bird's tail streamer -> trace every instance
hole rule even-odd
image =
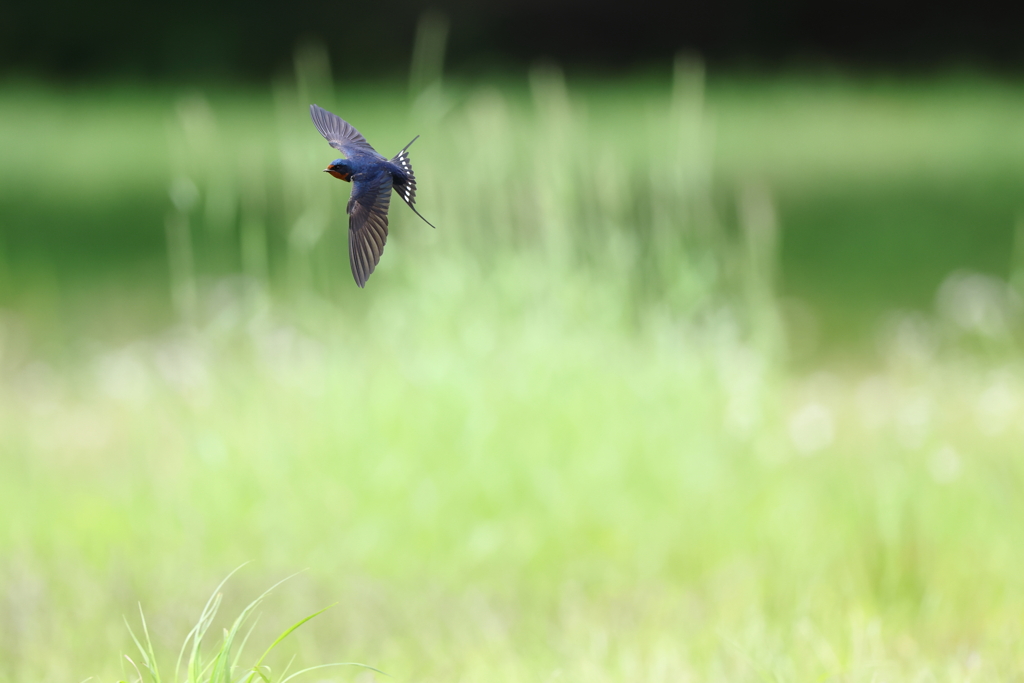
[[[418,135],[404,147],[390,162],[400,167],[407,177],[406,182],[400,185],[395,185],[395,189],[399,195],[416,214],[418,216],[431,227],[436,229],[436,227],[420,214],[415,207],[416,185],[416,181],[415,176],[407,150],[419,137]]]

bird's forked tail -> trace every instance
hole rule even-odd
[[[407,149],[419,138],[418,134],[414,139],[403,148],[390,162],[400,167],[406,176],[406,181],[401,184],[395,184],[394,189],[414,212],[418,216],[431,227],[436,229],[436,227],[424,218],[415,208],[416,186],[416,181]]]

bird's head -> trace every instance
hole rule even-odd
[[[335,159],[324,171],[337,178],[347,182],[351,182],[352,169],[347,160],[341,159]]]

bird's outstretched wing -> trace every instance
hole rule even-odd
[[[392,176],[388,173],[382,173],[372,180],[353,182],[352,193],[348,204],[350,264],[355,281],[359,287],[363,287],[379,261],[388,235],[388,213],[392,189]]]
[[[310,111],[311,117],[317,129],[332,147],[342,152],[348,157],[359,151],[376,153],[363,136],[350,124],[334,114],[314,104],[310,104]]]

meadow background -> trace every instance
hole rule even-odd
[[[263,589],[302,569],[266,599],[253,639],[263,643],[308,613],[338,603],[286,640],[269,664],[360,661],[403,681],[1018,680],[1024,673],[1024,461],[1024,92],[1018,79],[979,72],[708,74],[703,61],[684,51],[658,68],[609,76],[567,75],[553,62],[540,62],[517,76],[443,77],[444,26],[428,21],[420,29],[410,78],[341,78],[321,42],[301,43],[290,66],[266,86],[222,81],[176,84],[113,80],[81,84],[8,77],[0,91],[0,681],[136,680],[122,654],[136,655],[124,619],[137,628],[139,603],[166,668],[215,585],[244,562],[224,588],[224,625]],[[418,207],[436,231],[395,201],[387,251],[364,291],[349,273],[344,210],[349,188],[320,172],[334,155],[307,118],[310,101],[341,114],[389,157],[419,133],[410,153],[420,184]],[[367,670],[311,672],[315,680],[387,680]]]

